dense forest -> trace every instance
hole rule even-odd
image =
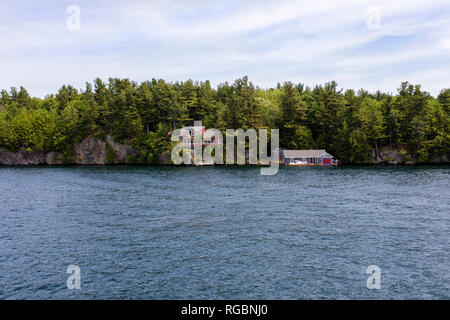
[[[132,145],[140,154],[133,162],[144,164],[157,164],[158,155],[172,147],[169,131],[187,125],[192,125],[194,120],[201,120],[206,127],[224,130],[228,128],[280,128],[280,147],[291,149],[324,149],[345,163],[373,163],[373,151],[382,146],[401,143],[408,146],[411,154],[419,164],[450,153],[449,124],[450,89],[443,89],[437,98],[422,90],[420,85],[402,83],[395,94],[379,92],[371,93],[362,89],[358,91],[339,89],[337,83],[333,81],[313,88],[290,82],[278,84],[276,88],[262,89],[249,82],[246,76],[232,83],[224,83],[213,89],[208,81],[198,82],[191,81],[170,83],[160,79],[139,83],[124,79],[110,78],[107,84],[98,78],[81,90],[65,84],[56,94],[49,95],[42,99],[30,97],[25,88],[13,88],[9,91],[2,90],[0,100],[0,148],[9,151],[25,150],[32,151],[57,151],[63,154],[65,161],[70,162],[73,145],[87,137],[105,139],[107,134],[113,135],[114,139]]]

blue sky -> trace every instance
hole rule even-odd
[[[334,80],[343,88],[395,91],[403,80],[421,84],[425,90],[436,96],[442,88],[450,88],[450,1],[432,0],[389,0],[371,1],[359,0],[245,1],[158,0],[148,1],[96,1],[66,0],[40,1],[24,0],[12,1],[0,0],[0,88],[8,89],[12,86],[25,86],[32,95],[41,96],[56,92],[62,84],[71,84],[78,88],[84,87],[84,83],[95,78],[125,77],[139,82],[159,77],[170,81],[197,80],[210,80],[213,85],[247,75],[257,85],[264,87],[275,86],[277,82],[292,81],[312,86]],[[80,8],[80,29],[71,30],[66,26],[69,15],[66,8],[74,4]]]

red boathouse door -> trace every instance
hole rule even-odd
[[[323,158],[323,165],[331,165],[331,158]]]

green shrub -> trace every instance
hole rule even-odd
[[[113,148],[110,144],[106,142],[106,156],[105,163],[108,165],[114,164],[115,162],[115,152]]]

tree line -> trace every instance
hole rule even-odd
[[[169,132],[174,129],[193,124],[193,120],[201,120],[206,127],[219,129],[280,128],[280,147],[288,149],[324,149],[345,163],[371,163],[375,152],[382,146],[399,143],[406,145],[417,162],[427,163],[436,157],[450,154],[449,131],[450,89],[443,89],[436,98],[422,90],[421,86],[403,82],[395,94],[378,91],[373,94],[363,89],[356,91],[339,89],[337,83],[333,81],[311,88],[304,85],[287,82],[268,89],[256,87],[246,76],[231,83],[225,82],[212,89],[210,81],[200,82],[189,81],[172,83],[159,79],[139,83],[125,79],[110,78],[107,83],[98,78],[80,91],[70,85],[63,85],[57,93],[41,98],[31,97],[24,87],[1,91],[0,104],[0,148],[10,151],[22,149],[33,151],[57,151],[63,154],[66,161],[70,162],[74,144],[88,137],[103,139],[110,133],[117,141],[128,143],[139,151],[139,156],[132,160],[136,163],[149,164],[157,163],[159,155],[172,147]]]

